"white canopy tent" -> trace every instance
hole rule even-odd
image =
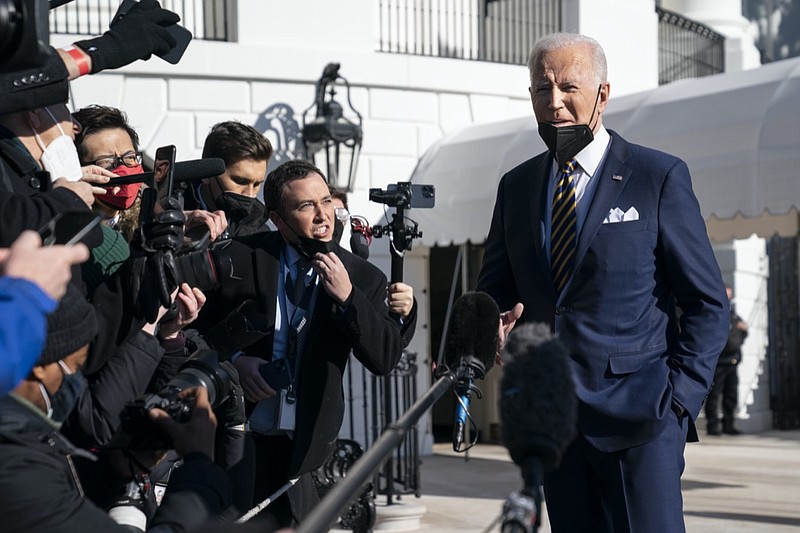
[[[754,70],[674,82],[646,92],[615,98],[612,93],[603,124],[633,142],[674,154],[687,162],[693,177],[693,184],[712,239],[746,238],[754,233],[766,237],[776,234],[791,236],[798,234],[798,208],[800,204],[800,57],[770,64]],[[412,182],[436,185],[436,208],[428,210],[414,210],[412,215],[423,231],[422,242],[429,246],[483,241],[488,231],[498,182],[503,173],[546,148],[536,132],[536,121],[532,116],[495,123],[470,126],[443,137],[422,156],[411,178]]]

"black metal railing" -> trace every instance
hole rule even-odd
[[[192,32],[194,39],[221,41],[234,41],[236,0],[161,0],[162,6],[175,12],[181,17],[181,24]],[[98,35],[107,30],[110,22],[122,0],[96,0],[91,2],[77,1],[57,8],[49,13],[50,32],[56,34]]]
[[[525,65],[534,42],[546,34],[562,31],[562,0],[379,0],[378,12],[377,51],[485,61]]]
[[[398,419],[417,399],[417,353],[405,351],[393,372],[387,377],[374,376],[352,357],[348,366],[345,382],[345,398],[346,402],[345,429],[339,435],[357,442],[366,450],[380,438],[381,434],[388,425]],[[377,473],[373,481],[376,494],[386,495],[390,504],[398,495],[407,494],[420,495],[418,430],[415,426],[406,435],[401,446],[395,450],[389,463],[390,467]]]
[[[708,27],[677,14],[660,8],[656,8],[659,19],[659,84],[664,84],[681,79],[701,77],[724,72],[725,38]]]

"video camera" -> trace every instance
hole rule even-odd
[[[209,291],[220,287],[224,279],[233,279],[233,260],[225,250],[231,244],[231,240],[219,240],[212,243],[209,232],[205,229],[197,238],[184,239],[183,192],[189,179],[185,176],[179,179],[175,177],[175,146],[166,146],[158,149],[155,158],[155,172],[142,174],[144,182],[149,186],[142,191],[139,227],[136,241],[141,253],[134,261],[134,293],[139,294],[135,314],[150,322],[156,318],[159,304],[169,308],[172,291],[183,283],[203,291]],[[209,165],[194,165],[200,170]],[[201,174],[192,179],[210,176]]]
[[[177,397],[179,393],[187,388],[202,387],[207,390],[210,404],[215,408],[224,402],[230,396],[232,378],[227,369],[219,364],[219,356],[215,350],[201,349],[192,354],[180,368],[178,374],[168,382],[166,386],[156,393],[148,394],[128,403],[121,412],[121,430],[110,443],[108,448],[125,448],[133,450],[157,450],[170,449],[172,446],[168,436],[154,424],[148,416],[148,411],[153,408],[159,408],[165,411],[178,423],[184,423],[190,419],[194,406],[192,401]]]

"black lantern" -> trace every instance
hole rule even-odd
[[[316,84],[316,97],[312,105],[303,112],[303,125],[302,134],[306,157],[319,167],[323,167],[327,171],[328,182],[338,188],[347,192],[352,191],[362,142],[362,116],[353,108],[350,98],[350,86],[346,79],[339,75],[340,64],[330,62],[325,68],[321,77]],[[336,84],[343,84],[347,90],[347,102],[350,110],[358,118],[356,123],[344,117],[344,110],[341,104],[335,100]],[[316,155],[323,150],[325,155],[325,166],[317,162]],[[340,164],[349,157],[349,168],[346,173],[340,169]],[[309,123],[306,118],[312,108],[315,108],[315,117]]]

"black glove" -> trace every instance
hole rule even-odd
[[[171,294],[177,287],[173,274],[169,271],[171,255],[160,251],[144,254],[130,258],[129,264],[131,269],[131,289],[133,297],[133,313],[136,318],[145,320],[149,323],[153,323],[158,318],[158,314],[161,307],[169,308],[171,304]]]
[[[228,398],[224,401],[214,410],[218,423],[215,438],[215,463],[226,470],[230,468],[241,461],[244,454],[244,443],[245,437],[244,426],[246,419],[243,390],[240,383],[238,372],[233,364],[229,361],[223,361],[218,364],[227,372],[231,379],[231,390]]]
[[[92,59],[92,74],[103,70],[120,68],[139,59],[146,60],[153,54],[165,54],[178,44],[164,27],[180,22],[180,17],[175,13],[161,7],[157,0],[142,0],[137,3],[118,21],[111,26],[102,36],[74,43],[78,47],[87,53]]]
[[[185,216],[182,211],[175,209],[170,209],[154,215],[152,220],[148,222],[144,222],[142,226],[142,235],[143,237],[142,248],[149,251],[157,250],[175,252],[182,246],[184,234]]]

